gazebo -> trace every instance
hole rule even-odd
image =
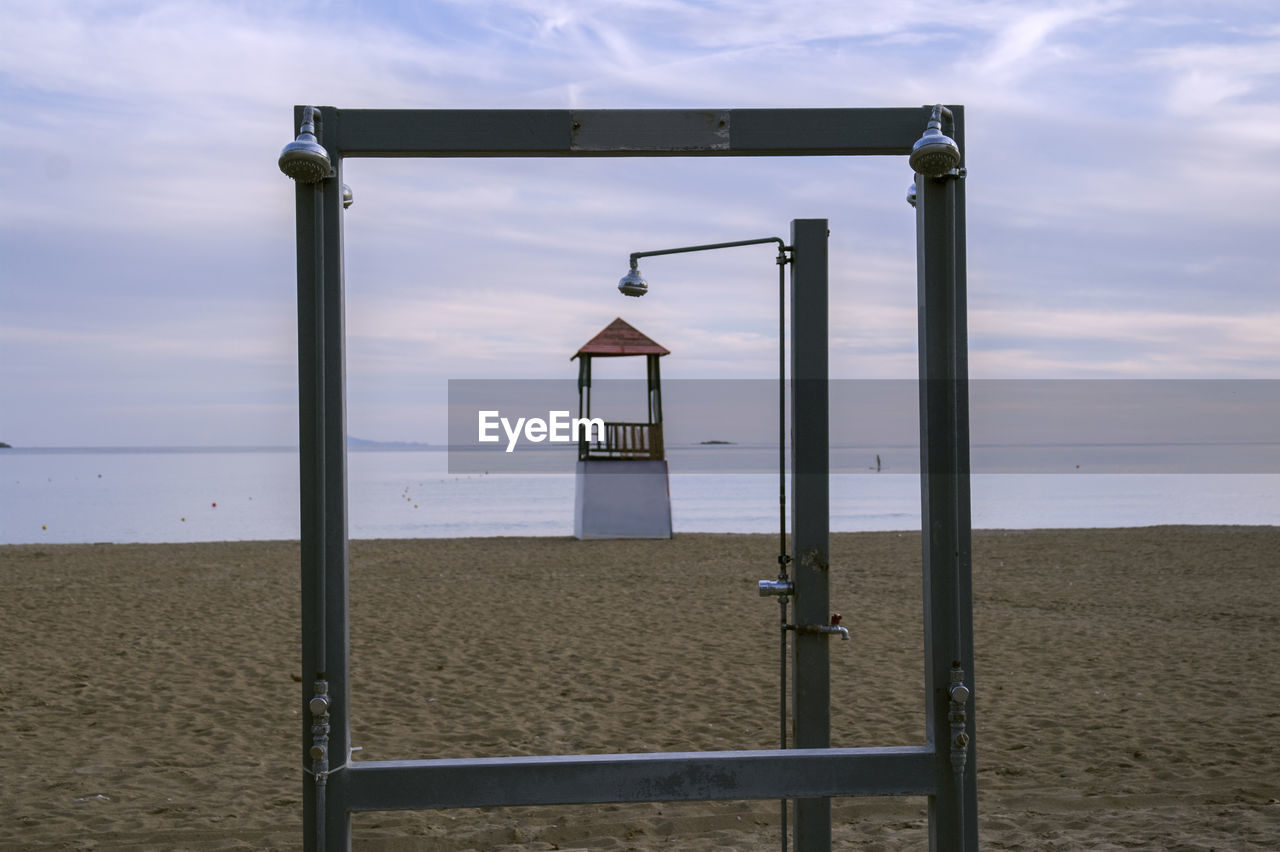
[[[669,351],[618,317],[570,357],[579,360],[578,391],[580,421],[591,420],[592,359],[603,357],[645,357],[647,380],[647,421],[603,421],[603,430],[586,429],[580,433],[575,495],[575,536],[580,539],[617,538],[670,538],[672,534],[668,474],[664,444],[659,362]]]

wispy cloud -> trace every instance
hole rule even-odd
[[[1280,348],[1276,345],[1274,329],[1280,324],[1280,312],[1272,311],[1250,315],[1212,315],[1165,312],[1052,310],[1042,311],[987,309],[970,312],[973,375],[985,378],[1027,377],[1072,378],[1093,376],[1207,378],[1241,377],[1272,378],[1280,367]]]
[[[1280,106],[1280,36],[1275,27],[1259,27],[1255,32],[1227,34],[1218,42],[1198,42],[1150,50],[1143,56],[1142,65],[1163,76],[1162,106],[1169,114],[1185,121],[1185,131],[1211,153],[1230,151],[1234,158],[1245,152],[1255,156],[1276,149],[1276,121],[1273,117]]]
[[[274,167],[298,102],[357,107],[507,107],[856,106],[958,102],[966,104],[972,369],[982,375],[1274,376],[1280,370],[1279,311],[1270,251],[1280,70],[1280,24],[1265,4],[1228,3],[1176,9],[1142,0],[1077,4],[975,0],[954,3],[733,0],[455,0],[422,4],[319,2],[232,4],[202,0],[149,0],[133,3],[50,1],[7,5],[0,33],[0,175],[13,202],[0,211],[0,249],[3,253],[0,440],[35,427],[35,411],[91,423],[90,401],[125,426],[131,404],[140,418],[161,416],[160,388],[206,388],[204,413],[173,415],[174,431],[231,411],[283,418],[278,433],[293,433],[293,187]],[[619,313],[673,349],[667,375],[769,377],[775,365],[776,281],[768,250],[654,261],[646,300],[624,300],[612,289],[629,251],[785,232],[790,218],[828,217],[832,225],[832,371],[845,377],[908,377],[915,374],[914,222],[902,198],[910,176],[903,161],[808,160],[526,161],[348,161],[357,204],[345,217],[350,375],[391,439],[397,410],[410,422],[446,377],[571,376],[568,354]]]

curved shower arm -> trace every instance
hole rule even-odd
[[[630,267],[634,269],[638,268],[638,258],[645,257],[695,252],[775,242],[778,244],[780,254],[789,251],[791,247],[786,245],[785,241],[778,237],[767,237],[755,239],[684,247],[630,253]]]
[[[940,129],[954,133],[954,114],[951,109],[942,104],[933,104],[930,122],[938,122]],[[946,123],[941,122],[944,117],[946,119]]]
[[[316,126],[322,124],[322,113],[319,107],[307,105],[303,107],[301,126],[304,128],[309,125],[312,127],[311,133],[319,138],[319,133],[315,130]]]

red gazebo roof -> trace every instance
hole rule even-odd
[[[610,357],[651,355],[664,356],[671,352],[649,338],[622,319],[617,318],[583,346],[570,358],[572,360],[584,354],[594,357]]]

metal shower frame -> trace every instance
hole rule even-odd
[[[830,849],[830,796],[927,796],[930,850],[977,849],[976,763],[974,738],[964,195],[963,166],[939,177],[916,176],[926,745],[830,749],[828,636],[796,634],[793,644],[793,739],[796,749],[356,762],[350,761],[347,490],[342,167],[348,157],[906,156],[931,117],[930,107],[854,109],[634,110],[355,110],[317,107],[317,134],[332,163],[327,179],[296,185],[299,354],[304,845],[307,850],[349,850],[353,811],[653,801],[796,799],[794,842],[799,852]],[[796,622],[824,623],[828,615],[829,532],[828,284],[826,219],[792,221],[792,544]],[[963,107],[951,106],[950,133],[964,152]],[[293,127],[299,132],[305,107],[296,106]]]

